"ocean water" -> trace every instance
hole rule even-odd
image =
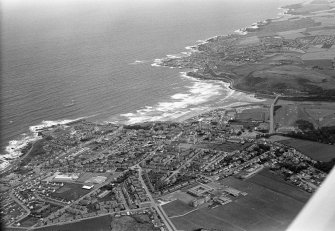
[[[30,140],[35,139],[33,132],[36,128],[84,117],[94,121],[108,121],[124,123],[171,119],[184,115],[190,111],[197,110],[218,102],[232,104],[248,99],[242,93],[232,94],[226,84],[215,81],[200,81],[185,76],[180,70],[152,65],[157,59],[170,55],[181,55],[188,51],[184,48],[210,37],[231,33],[239,28],[245,27],[257,21],[275,17],[280,12],[278,7],[293,2],[289,0],[132,0],[107,0],[103,1],[83,0],[2,0],[1,50],[1,154],[7,158],[18,156],[20,147]]]

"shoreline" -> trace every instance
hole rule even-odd
[[[65,125],[68,123],[82,119],[84,118],[82,117],[75,119],[71,120],[67,119],[52,121],[42,121],[41,124],[35,125],[29,127],[30,134],[26,136],[20,140],[13,140],[5,147],[6,153],[0,155],[0,171],[3,172],[6,168],[10,168],[13,162],[15,162],[22,157],[22,150],[30,143],[36,142],[39,138],[37,134],[39,129],[49,128],[55,125]],[[230,104],[226,106],[215,106],[202,107],[198,109],[191,110],[175,118],[168,119],[162,121],[167,121],[182,122],[186,120],[199,115],[207,112],[213,110],[220,108],[224,108],[229,109]],[[215,35],[203,40],[197,40],[195,45],[192,45],[185,47],[186,51],[180,52],[180,56],[172,55],[166,55],[167,58],[178,58],[182,56],[188,56],[192,53],[198,51],[198,47],[211,41],[212,40],[225,35]],[[251,92],[244,91],[234,88],[233,81],[226,78],[229,81],[217,80],[208,80],[211,81],[219,81],[222,83],[227,83],[229,84],[227,88],[231,91],[235,92],[242,93],[253,99],[266,101],[266,98],[259,97],[255,94]],[[246,27],[235,30],[232,34],[239,34],[238,30],[239,31],[250,29],[257,29],[261,25],[270,20],[276,18],[272,18],[261,21],[258,21]],[[167,67],[169,66],[162,66],[162,62],[165,58],[155,59],[151,66],[156,67]],[[280,10],[277,14],[278,18],[282,17],[286,14],[289,9],[283,8],[281,7],[277,9]],[[192,76],[187,75],[188,72],[185,73],[188,78],[192,78],[198,81],[206,81],[207,80]],[[242,102],[237,106],[247,106],[256,102]],[[15,144],[15,142],[21,142],[19,145]],[[11,154],[12,151],[16,154]],[[175,67],[170,67],[168,68],[177,68]],[[242,33],[248,33],[246,31]]]

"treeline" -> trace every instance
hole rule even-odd
[[[326,162],[318,161],[315,165],[314,163],[314,167],[326,173],[329,173],[334,166],[335,164],[335,158],[334,158],[328,162]]]
[[[294,138],[304,139],[307,140],[314,141],[327,144],[335,144],[335,126],[328,127],[324,127],[315,129],[313,124],[308,121],[303,120],[300,120],[296,121],[296,124],[301,131],[302,129],[302,132],[291,132],[285,135]]]

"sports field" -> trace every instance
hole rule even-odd
[[[170,218],[171,217],[181,215],[191,211],[195,209],[195,208],[188,204],[182,201],[177,199],[177,200],[171,202],[162,206],[164,210]]]
[[[67,201],[76,200],[86,194],[90,192],[92,190],[82,189],[83,184],[69,183],[64,183],[64,186],[60,188],[52,194],[52,198],[59,199],[64,199]]]

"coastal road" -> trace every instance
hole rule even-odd
[[[272,103],[270,109],[270,126],[269,133],[272,134],[275,132],[274,125],[274,109],[275,105],[278,100],[280,96],[278,94]]]
[[[163,221],[163,222],[169,231],[174,231],[178,230],[176,228],[169,218],[165,212],[161,207],[162,206],[157,205],[145,183],[142,177],[142,168],[138,165],[137,164],[137,168],[139,172],[139,179],[141,183],[143,188],[145,189],[146,193],[149,198],[151,202],[152,207],[154,207],[157,212]]]

